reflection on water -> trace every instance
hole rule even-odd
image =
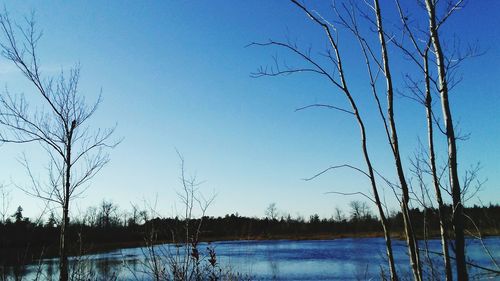
[[[258,280],[379,280],[381,275],[387,273],[384,242],[383,238],[367,238],[365,239],[340,239],[334,240],[300,241],[281,240],[277,241],[240,241],[218,242],[210,244],[215,248],[218,262],[224,269],[244,274]],[[75,279],[82,280],[151,280],[143,273],[145,264],[151,264],[146,255],[147,251],[143,248],[132,248],[118,250],[101,254],[89,255],[78,258],[72,258],[70,262],[70,270]],[[48,259],[25,267],[9,268],[4,269],[13,280],[18,276],[24,275],[29,281],[38,275],[41,280],[57,280],[58,270],[57,259]],[[476,240],[469,240],[467,250],[471,262],[488,267],[493,267],[491,260],[485,253],[480,243]],[[408,256],[403,241],[394,241],[395,261],[402,276],[409,276],[408,265]],[[494,237],[483,240],[497,260],[500,258],[500,237]],[[154,248],[172,257],[179,249],[166,245],[159,245]],[[426,263],[432,262],[438,273],[442,265],[441,257],[434,255],[431,260],[423,257]],[[439,251],[440,245],[438,240],[433,240],[428,242],[430,250]],[[201,252],[207,248],[207,244],[201,244],[199,248]],[[471,274],[480,274],[477,270],[471,269]],[[433,273],[425,271],[429,277]]]

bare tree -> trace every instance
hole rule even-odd
[[[97,208],[93,206],[89,207],[88,207],[84,215],[83,220],[85,224],[91,227],[96,227],[98,223],[98,213],[99,213]]]
[[[10,192],[5,185],[0,183],[0,190],[1,204],[2,204],[0,208],[0,223],[5,223],[6,219],[8,215],[7,215],[9,211],[11,198],[10,193]]]
[[[458,175],[456,137],[449,100],[449,75],[448,70],[445,64],[445,59],[439,35],[439,28],[454,11],[461,8],[463,4],[464,0],[458,0],[454,3],[451,1],[447,1],[451,7],[442,19],[438,19],[436,13],[436,5],[438,4],[436,0],[424,0],[428,14],[429,24],[429,32],[433,47],[435,57],[438,76],[438,88],[441,100],[442,111],[448,145],[448,160],[449,178],[452,196],[453,206],[453,223],[455,239],[455,248],[457,275],[457,281],[463,281],[468,280],[465,249],[464,224],[464,220],[462,194]]]
[[[185,228],[185,250],[184,255],[177,253],[170,262],[171,266],[177,264],[179,277],[174,275],[175,280],[192,280],[201,278],[200,265],[200,256],[198,248],[198,245],[200,241],[201,230],[207,209],[208,209],[215,199],[215,195],[206,198],[199,192],[199,188],[202,183],[194,176],[189,177],[186,174],[184,157],[177,151],[178,156],[181,162],[181,175],[180,179],[182,186],[182,190],[177,193],[184,207],[184,213],[182,219],[184,220]],[[195,215],[194,211],[197,209],[200,217],[197,222],[195,221],[195,228],[191,233],[190,229],[191,225]]]
[[[276,202],[275,204],[274,202],[269,204],[265,211],[265,214],[268,219],[273,220],[277,219],[278,215],[278,211],[276,206]]]
[[[363,201],[362,201],[354,200],[356,201],[352,201],[348,204],[351,210],[351,219],[355,220],[359,220],[366,219],[370,217],[371,217],[371,213],[367,203]]]
[[[114,202],[103,200],[100,205],[100,209],[97,217],[98,225],[103,228],[107,228],[111,226],[115,226],[119,223],[119,219],[117,214],[118,210],[118,206],[113,203]]]
[[[447,220],[444,216],[445,214],[445,207],[441,190],[441,176],[438,170],[436,162],[436,155],[434,141],[434,122],[435,118],[433,110],[433,100],[432,95],[433,91],[431,85],[435,83],[435,78],[432,77],[429,65],[429,55],[431,44],[430,35],[424,39],[418,40],[416,35],[408,23],[410,19],[408,14],[404,12],[399,0],[396,0],[396,3],[403,28],[402,29],[409,39],[410,43],[416,54],[405,47],[403,43],[396,44],[406,55],[410,56],[412,60],[418,67],[421,71],[423,76],[424,90],[413,80],[408,76],[406,77],[408,88],[413,94],[413,99],[425,106],[426,113],[427,127],[428,152],[427,155],[428,160],[427,167],[427,172],[432,177],[432,181],[434,188],[436,201],[438,205],[438,213],[440,228],[441,243],[445,269],[445,277],[447,281],[452,281],[452,272],[448,245]],[[416,161],[422,161],[421,157],[417,157]],[[420,169],[416,169],[417,174]]]
[[[381,48],[382,66],[383,64],[382,71],[386,80],[387,96],[387,117],[389,125],[389,130],[387,128],[387,123],[383,122],[387,129],[390,133],[389,142],[391,146],[394,158],[398,178],[402,194],[401,207],[407,243],[414,280],[422,281],[422,272],[417,242],[410,216],[409,207],[410,201],[409,190],[404,171],[399,149],[399,143],[394,112],[394,89],[389,61],[388,48],[386,41],[386,36],[384,30],[380,5],[378,0],[373,0],[373,8],[376,18],[376,24]]]
[[[41,33],[36,30],[33,18],[27,20],[25,26],[21,26],[10,20],[8,13],[4,11],[0,16],[0,30],[3,37],[0,43],[1,55],[14,64],[33,87],[35,94],[29,100],[40,98],[44,103],[43,109],[34,110],[29,107],[29,103],[23,95],[13,95],[7,90],[0,95],[0,124],[2,128],[0,135],[0,141],[8,143],[38,143],[47,152],[49,160],[47,180],[43,183],[36,178],[26,156],[23,162],[32,183],[27,187],[21,187],[26,193],[61,206],[62,215],[59,248],[60,262],[60,280],[68,280],[68,251],[67,230],[71,201],[87,189],[89,182],[103,167],[110,160],[106,149],[115,147],[119,142],[108,143],[115,128],[91,130],[86,124],[96,111],[101,101],[101,96],[92,104],[87,103],[84,96],[77,90],[81,71],[78,65],[67,72],[63,72],[57,77],[44,76],[41,71],[37,48]]]
[[[467,189],[465,185],[469,183],[466,175],[463,188],[461,187],[458,174],[456,141],[460,138],[455,132],[449,99],[449,91],[460,82],[454,79],[454,71],[464,59],[478,55],[477,48],[469,48],[464,56],[459,50],[453,49],[450,54],[446,54],[441,44],[439,29],[457,11],[463,8],[466,1],[462,0],[450,0],[446,1],[426,0],[421,2],[421,6],[426,10],[428,26],[427,30],[412,29],[409,24],[412,20],[407,13],[404,13],[399,0],[395,0],[402,24],[402,30],[408,39],[414,51],[407,48],[402,44],[395,43],[420,69],[424,77],[424,91],[420,88],[414,80],[410,79],[409,87],[415,95],[417,101],[423,104],[426,108],[429,150],[428,155],[429,161],[428,165],[434,186],[440,219],[440,227],[442,248],[446,272],[446,280],[452,280],[451,264],[447,245],[446,222],[444,215],[444,206],[441,191],[440,176],[437,171],[434,141],[434,123],[438,126],[439,130],[446,136],[448,147],[447,151],[448,159],[447,163],[449,183],[453,205],[452,225],[454,229],[457,277],[458,280],[468,280],[465,249],[463,203]],[[433,85],[440,97],[444,128],[440,125],[433,111],[432,99]],[[432,62],[428,54],[434,54],[437,77],[432,77],[430,66]],[[439,5],[443,16],[438,16]],[[476,175],[473,169],[470,174]],[[421,39],[422,35],[426,38]]]
[[[345,220],[345,217],[343,211],[339,207],[335,207],[334,212],[334,220],[337,222],[343,222],[341,221]]]
[[[364,1],[374,15],[364,12],[351,1],[349,6],[342,2],[342,7],[348,16],[343,15],[334,4],[333,9],[339,19],[339,24],[349,29],[356,37],[361,47],[363,56],[367,67],[371,89],[376,102],[377,109],[381,117],[387,138],[389,144],[393,155],[396,172],[398,178],[399,184],[391,184],[391,187],[398,187],[401,191],[401,195],[398,199],[401,204],[401,208],[408,251],[413,275],[415,280],[422,280],[422,272],[417,241],[410,215],[410,199],[408,183],[407,182],[399,148],[399,140],[396,125],[394,95],[395,93],[387,41],[387,35],[384,28],[381,8],[378,0],[373,0],[372,4]],[[381,53],[380,58],[376,56],[375,52],[366,39],[362,36],[358,26],[356,15],[356,10],[360,11],[364,18],[368,20],[376,30],[378,36]],[[387,112],[385,115],[378,94],[377,79],[380,72],[385,78],[386,95],[387,101]]]
[[[297,109],[301,110],[309,108],[320,107],[339,111],[354,117],[358,124],[360,131],[361,148],[367,171],[361,169],[347,164],[339,165],[330,167],[312,177],[306,180],[313,179],[331,170],[342,168],[349,168],[361,173],[369,179],[372,190],[372,199],[365,195],[376,205],[381,223],[383,228],[391,280],[398,280],[397,274],[394,262],[390,232],[390,227],[387,220],[383,204],[380,198],[374,169],[369,153],[367,142],[367,137],[365,125],[356,101],[347,82],[347,74],[343,64],[343,59],[338,42],[338,35],[335,26],[315,11],[311,11],[302,4],[295,0],[290,0],[294,4],[310,18],[312,22],[316,24],[325,32],[329,45],[325,55],[328,61],[332,63],[334,70],[330,70],[319,61],[315,60],[311,55],[309,50],[302,50],[295,44],[289,41],[285,42],[280,42],[271,40],[265,43],[253,43],[250,45],[265,46],[274,46],[282,48],[289,51],[300,58],[308,64],[308,67],[294,68],[287,66],[281,69],[277,62],[275,67],[271,68],[260,68],[257,72],[253,74],[254,77],[269,76],[287,75],[295,73],[316,73],[323,77],[344,95],[351,109],[345,109],[337,106],[326,104],[313,104]]]
[[[380,202],[376,186],[371,177],[373,170],[366,148],[366,132],[355,101],[346,83],[346,73],[343,67],[339,49],[337,27],[342,25],[352,31],[360,44],[369,74],[369,81],[393,156],[398,183],[391,183],[381,175],[382,179],[391,187],[400,202],[411,265],[414,280],[424,280],[419,250],[410,210],[412,201],[425,206],[430,198],[422,179],[418,179],[422,192],[426,191],[425,198],[410,197],[415,194],[413,188],[406,178],[400,151],[396,125],[394,96],[396,92],[392,76],[388,45],[392,44],[401,50],[405,58],[414,65],[423,77],[424,88],[417,87],[416,82],[406,75],[406,82],[409,89],[417,94],[415,99],[425,106],[427,125],[428,151],[426,156],[425,173],[431,176],[437,202],[440,225],[440,232],[446,280],[453,280],[448,244],[447,221],[442,189],[450,194],[452,201],[452,221],[456,258],[456,272],[458,280],[468,280],[464,231],[464,202],[476,193],[483,183],[477,179],[477,168],[468,169],[460,183],[457,161],[457,140],[463,138],[455,131],[448,92],[461,81],[453,76],[457,67],[467,57],[475,56],[479,53],[473,45],[463,54],[455,45],[450,52],[443,47],[440,37],[440,28],[454,13],[464,7],[465,0],[429,0],[415,1],[413,8],[420,7],[426,16],[419,18],[426,20],[427,28],[420,28],[418,19],[410,19],[407,13],[403,11],[399,0],[395,0],[401,22],[400,30],[396,33],[387,32],[384,28],[382,11],[378,0],[363,2],[370,12],[366,13],[352,1],[347,1],[350,5],[341,4],[346,13],[338,12],[334,1],[333,8],[337,16],[334,20],[328,19],[315,10],[307,8],[296,0],[291,1],[304,11],[311,20],[325,31],[329,45],[323,56],[334,65],[333,71],[323,65],[323,61],[315,59],[311,56],[311,48],[304,51],[299,48],[296,43],[271,41],[253,45],[268,46],[276,46],[287,49],[307,63],[308,67],[293,68],[287,65],[281,66],[275,58],[275,66],[258,69],[254,76],[272,76],[285,75],[302,72],[316,73],[324,77],[345,94],[351,106],[349,110],[334,105],[324,104],[314,104],[303,107],[297,110],[315,107],[327,108],[354,115],[360,125],[363,151],[368,168],[367,172],[347,164],[330,167],[310,178],[310,180],[332,169],[349,168],[362,172],[372,180],[372,197],[356,191],[347,195],[360,194],[374,201],[379,209],[383,206]],[[447,162],[444,170],[438,170],[436,162],[436,149],[434,143],[434,130],[435,126],[445,135],[447,142]],[[359,11],[370,23],[379,40],[380,56],[370,45],[371,40],[365,40],[358,28],[356,16]],[[387,109],[385,114],[377,92],[379,75],[385,78]],[[439,93],[443,122],[443,126],[433,109],[432,94]],[[418,175],[423,177],[423,167],[419,167]],[[446,169],[449,183],[443,184],[442,179],[446,178]],[[397,37],[401,34],[401,42]],[[393,274],[392,279],[398,278]],[[381,221],[384,226],[383,215]],[[430,69],[435,66],[435,70]]]
[[[181,169],[180,182],[182,187],[177,193],[183,208],[180,212],[180,220],[184,227],[178,238],[174,229],[161,229],[160,226],[154,224],[156,220],[148,220],[147,225],[151,228],[147,231],[146,244],[143,253],[146,258],[140,265],[142,269],[138,271],[145,273],[147,277],[154,280],[234,280],[231,272],[225,273],[218,266],[216,259],[215,252],[209,247],[206,249],[210,252],[207,256],[200,251],[199,244],[202,232],[202,228],[207,210],[215,198],[215,195],[205,198],[199,190],[202,183],[194,176],[188,176],[186,172],[184,158],[178,151],[178,155],[181,163],[180,171]],[[171,245],[154,245],[160,242],[157,235],[162,231],[168,232],[171,231],[172,237]],[[131,274],[139,280],[136,269],[129,268]],[[154,203],[149,212],[152,214],[157,214]],[[174,244],[177,247],[170,247]]]
[[[139,206],[137,204],[131,203],[132,211],[130,212],[130,216],[126,222],[128,226],[134,226],[138,225],[141,217],[140,214]]]

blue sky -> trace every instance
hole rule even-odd
[[[82,65],[81,92],[91,100],[102,90],[104,101],[92,121],[95,126],[108,127],[118,123],[116,137],[125,139],[111,154],[111,161],[93,181],[84,198],[75,201],[73,212],[78,213],[106,198],[128,209],[129,203],[158,202],[157,210],[164,215],[175,215],[180,207],[176,194],[179,189],[179,162],[176,149],[184,155],[187,170],[205,181],[201,191],[205,194],[217,193],[217,197],[207,214],[218,215],[237,212],[242,215],[262,216],[268,203],[276,202],[278,208],[291,214],[331,216],[335,207],[346,208],[349,201],[362,198],[323,194],[329,191],[369,191],[369,182],[350,170],[338,170],[310,182],[301,180],[331,165],[349,163],[364,168],[359,148],[359,130],[353,119],[339,112],[320,110],[294,112],[295,108],[318,102],[345,106],[344,98],[322,78],[310,74],[253,79],[249,75],[261,65],[271,64],[273,55],[292,64],[300,65],[300,61],[282,50],[270,48],[244,48],[250,42],[290,38],[317,52],[324,50],[325,42],[321,31],[288,1],[107,1],[51,2],[19,1],[4,3],[12,17],[18,20],[35,10],[38,27],[43,30],[39,55],[46,73],[51,75],[78,62]],[[447,24],[463,42],[479,42],[484,55],[465,62],[460,70],[464,80],[455,90],[451,99],[455,118],[463,131],[471,134],[470,139],[459,146],[461,169],[482,162],[481,179],[488,179],[479,197],[484,202],[499,203],[500,166],[499,87],[497,83],[500,73],[500,21],[496,14],[500,9],[499,1],[473,1]],[[341,30],[340,45],[344,51],[348,77],[367,123],[370,150],[377,169],[391,179],[395,179],[389,151],[366,81],[366,73],[358,47],[347,32]],[[15,189],[11,182],[22,184],[28,181],[16,159],[23,151],[34,159],[43,176],[44,155],[34,146],[1,145],[0,180],[12,188],[12,209],[20,205],[32,216],[40,212],[41,203]],[[398,97],[396,111],[402,151],[406,166],[420,139],[425,142],[425,114],[423,108],[410,100]],[[32,94],[8,63],[1,60],[0,83],[12,90]],[[409,62],[394,58],[393,69],[400,78]],[[385,194],[390,207],[395,207],[391,192],[386,189]],[[384,7],[390,15],[395,11],[392,5]],[[388,25],[397,22],[393,16],[388,16]],[[439,142],[440,148],[445,149],[445,143]],[[440,160],[445,156],[441,149]]]

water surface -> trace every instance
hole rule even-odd
[[[253,280],[379,280],[382,272],[387,273],[387,262],[385,256],[385,246],[383,238],[355,238],[349,239],[298,241],[290,240],[260,241],[232,241],[208,243],[201,243],[199,247],[202,256],[207,256],[207,245],[215,249],[218,264],[224,270],[228,270],[239,273]],[[151,280],[147,275],[142,273],[151,260],[147,260],[148,252],[147,248],[129,248],[81,257],[80,264],[85,263],[88,271],[93,272],[91,278],[102,277],[115,277],[119,280]],[[484,250],[482,243],[478,240],[467,240],[467,252],[471,263],[494,268],[494,264]],[[398,272],[402,276],[410,276],[408,256],[404,241],[394,240],[393,245]],[[46,280],[57,277],[57,259],[48,259],[42,261],[39,267],[31,264],[26,270],[27,276],[33,276],[38,267]],[[500,237],[490,237],[482,240],[499,264],[500,258]],[[158,245],[154,247],[155,253],[162,253],[170,258],[174,258],[177,252],[182,253],[182,248],[177,248],[170,245]],[[429,254],[436,274],[442,275],[443,270],[441,257],[434,254]],[[490,276],[483,275],[484,272],[471,268],[470,271],[477,280],[492,280]],[[433,251],[440,252],[440,240],[430,240],[427,247]],[[427,275],[434,274],[430,270],[426,270]],[[424,260],[428,261],[426,256],[422,254]],[[78,263],[73,260],[73,266]],[[421,247],[425,246],[421,241]]]

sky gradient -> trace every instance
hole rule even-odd
[[[36,14],[37,26],[43,30],[39,54],[43,71],[50,76],[79,62],[81,66],[80,92],[92,101],[102,88],[103,102],[91,122],[94,126],[108,127],[118,124],[115,138],[125,138],[111,153],[111,161],[94,179],[84,198],[74,201],[73,213],[84,212],[89,205],[96,205],[103,199],[110,200],[127,209],[131,203],[157,202],[157,212],[168,216],[178,214],[179,202],[176,193],[179,188],[180,163],[175,150],[183,154],[188,172],[204,181],[201,191],[206,195],[217,194],[216,200],[208,211],[209,216],[236,213],[249,216],[263,216],[266,206],[275,201],[278,209],[291,214],[332,216],[335,207],[346,208],[349,201],[363,198],[324,194],[329,191],[351,192],[358,191],[369,192],[369,182],[353,171],[337,170],[308,183],[302,180],[329,166],[347,163],[364,168],[359,145],[359,130],[353,119],[339,112],[324,110],[294,111],[299,107],[314,103],[330,103],[341,106],[346,104],[342,96],[321,77],[305,74],[277,77],[251,78],[249,74],[262,65],[272,64],[272,55],[291,64],[301,65],[300,61],[283,50],[244,46],[255,41],[293,39],[316,54],[324,50],[325,41],[321,30],[310,22],[305,15],[287,1],[185,1],[92,1],[64,2],[19,1],[4,3],[13,19],[19,20],[33,10]],[[500,198],[500,147],[500,96],[498,82],[500,75],[500,38],[499,1],[470,1],[469,6],[450,19],[449,26],[464,43],[477,41],[486,54],[465,62],[459,71],[464,81],[455,89],[451,98],[455,120],[463,132],[470,133],[470,140],[459,143],[459,162],[462,169],[481,162],[481,179],[487,179],[479,196],[482,202],[498,203]],[[395,181],[392,159],[368,86],[365,67],[361,62],[360,50],[347,31],[340,31],[340,46],[344,51],[349,83],[353,88],[368,127],[369,147],[376,169]],[[28,182],[24,172],[16,160],[23,151],[31,157],[43,176],[44,155],[34,146],[3,144],[0,148],[0,181],[12,188],[12,212],[21,204],[29,217],[40,213],[42,204],[13,187]],[[423,107],[408,99],[396,97],[396,112],[402,152],[406,168],[420,141],[426,142],[425,113]],[[0,63],[0,83],[14,92],[23,92],[28,96],[34,92],[27,87],[14,68],[2,59]],[[393,71],[400,80],[408,62],[393,48]],[[386,4],[387,24],[396,23],[394,6]],[[390,208],[397,208],[391,191],[384,192]],[[439,160],[443,161],[445,144],[440,140]],[[397,89],[405,90],[400,82]]]

